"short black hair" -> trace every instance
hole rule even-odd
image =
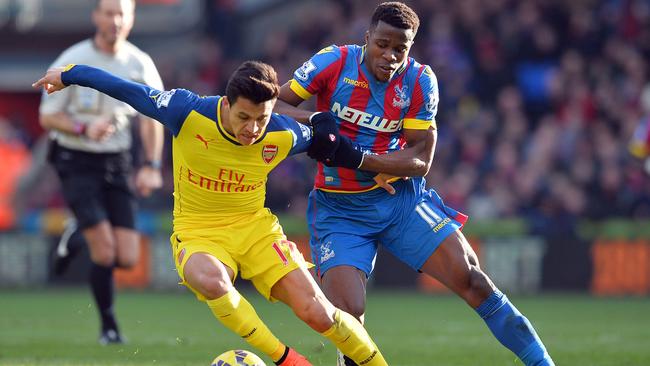
[[[244,61],[237,69],[230,78],[226,87],[226,95],[230,104],[235,103],[238,97],[243,97],[257,104],[262,103],[277,98],[280,90],[276,71],[270,65],[257,61]]]
[[[400,2],[384,2],[377,6],[371,19],[370,28],[372,29],[376,27],[379,21],[381,21],[399,29],[412,29],[416,34],[420,23],[419,18],[415,12],[415,11],[405,4]]]

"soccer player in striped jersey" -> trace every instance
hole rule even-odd
[[[439,98],[436,77],[429,66],[420,64],[408,55],[419,25],[419,19],[412,9],[400,2],[387,2],[379,5],[374,12],[365,39],[365,45],[330,46],[320,51],[295,71],[293,79],[281,88],[278,110],[299,120],[305,119],[312,113],[294,108],[316,94],[318,111],[332,111],[338,119],[340,134],[353,140],[355,145],[351,146],[342,138],[337,154],[319,165],[314,189],[310,195],[307,217],[311,236],[311,249],[324,292],[333,303],[363,321],[367,277],[372,273],[379,244],[414,269],[433,276],[465,300],[484,320],[496,338],[519,357],[526,365],[554,365],[531,324],[497,288],[481,269],[476,255],[460,230],[467,217],[446,205],[435,191],[426,187],[424,176],[430,168],[437,138],[435,117]],[[378,173],[411,179],[395,178],[388,190],[381,189],[375,180],[386,176]],[[346,365],[354,364],[349,360],[345,360]]]
[[[78,65],[51,69],[33,87],[42,87],[50,94],[73,84],[95,89],[130,105],[141,113],[159,121],[173,133],[174,201],[174,223],[171,241],[176,267],[183,284],[193,291],[199,300],[204,301],[218,320],[258,350],[266,354],[279,366],[310,366],[305,358],[279,341],[261,320],[250,304],[232,285],[238,273],[245,279],[250,279],[259,292],[271,301],[281,301],[289,305],[299,318],[331,341],[349,357],[364,365],[387,365],[381,353],[358,320],[333,306],[326,298],[308,271],[309,266],[293,243],[287,240],[277,219],[264,205],[267,175],[283,160],[290,155],[306,151],[312,156],[330,156],[326,146],[338,147],[338,139],[331,139],[330,134],[336,132],[336,123],[331,113],[318,113],[309,120],[322,131],[324,123],[334,128],[323,136],[290,118],[271,113],[279,92],[276,73],[269,65],[251,61],[243,63],[229,80],[225,96],[200,97],[184,89],[163,91],[122,79],[96,68]]]

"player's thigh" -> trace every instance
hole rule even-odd
[[[201,301],[205,301],[210,293],[211,286],[218,288],[223,285],[223,272],[217,268],[219,263],[223,264],[231,284],[237,276],[238,265],[227,250],[217,242],[208,239],[183,232],[175,232],[170,239],[172,246],[172,251],[177,272],[181,280],[180,284],[184,285],[190,289],[197,297]],[[218,271],[217,278],[211,278],[209,274],[212,271]],[[212,280],[216,281],[216,284],[210,284],[203,286],[198,282],[204,282],[206,283]],[[190,263],[188,268],[188,262],[192,257],[196,258],[192,262],[199,262],[195,264]],[[189,273],[191,277],[189,280],[186,276]]]

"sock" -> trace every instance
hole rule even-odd
[[[337,309],[334,315],[334,323],[331,328],[321,334],[330,340],[342,352],[360,365],[369,366],[374,366],[387,365],[381,353],[361,324],[354,317],[347,313]]]
[[[475,310],[484,320],[495,337],[506,347],[516,354],[526,366],[555,366],[542,342],[528,319],[520,313],[516,307],[508,300],[507,296],[497,289]]]
[[[271,332],[259,317],[249,302],[244,298],[240,294],[237,290],[233,288],[226,294],[219,298],[206,301],[207,304],[216,318],[228,328],[234,332],[255,348],[269,356],[274,361],[279,360],[283,355],[287,347],[278,340]]]
[[[277,365],[281,365],[286,359],[289,353],[289,347],[286,347],[285,345],[284,350],[279,358],[280,359],[275,360],[274,358],[274,364]]]
[[[118,332],[117,324],[113,312],[114,292],[113,271],[113,267],[106,267],[94,263],[91,265],[90,276],[90,285],[99,313],[102,325],[102,331],[112,329]]]

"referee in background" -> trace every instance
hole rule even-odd
[[[50,131],[51,147],[49,158],[60,178],[64,198],[72,212],[76,222],[68,223],[62,245],[74,229],[80,230],[88,245],[91,259],[90,283],[101,320],[100,344],[123,343],[113,309],[114,299],[113,267],[127,268],[133,266],[139,259],[139,236],[135,229],[136,202],[129,180],[132,165],[130,149],[132,142],[130,122],[138,113],[128,105],[88,88],[73,86],[59,93],[43,96],[39,111],[41,126]],[[126,40],[134,22],[135,0],[98,0],[92,14],[92,19],[96,29],[94,37],[75,44],[62,53],[52,65],[63,66],[72,63],[96,66],[128,79],[146,84],[163,91],[162,81],[151,57]],[[136,173],[135,187],[140,195],[147,196],[162,185],[160,162],[163,143],[163,126],[150,118],[140,115],[140,131],[146,161]],[[66,249],[59,247],[58,255],[66,255]]]

